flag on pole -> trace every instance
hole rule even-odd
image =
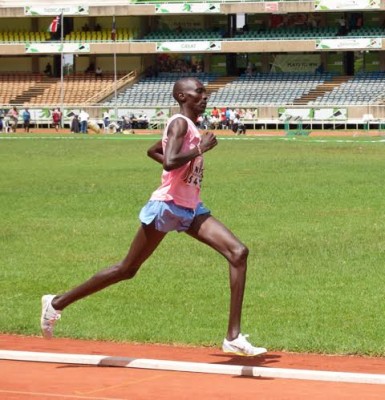
[[[277,2],[266,2],[265,1],[264,6],[265,11],[270,12],[278,12],[279,8],[279,3]]]
[[[56,16],[53,20],[49,26],[48,31],[48,32],[55,33],[57,32],[60,24],[60,20],[61,16]]]
[[[111,39],[112,41],[116,41],[116,27],[115,16],[112,23],[111,35]]]

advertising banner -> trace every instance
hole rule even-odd
[[[310,54],[303,53],[299,54],[283,54],[275,56],[271,69],[272,72],[314,72],[320,64],[321,60],[320,54]]]
[[[294,122],[304,120],[304,121],[309,120],[329,121],[340,120],[347,120],[347,108],[278,108],[279,120],[284,121]]]
[[[316,46],[315,46],[317,50],[330,50],[353,49],[382,49],[382,38],[341,38],[339,39],[317,39],[316,42]]]
[[[345,108],[324,108],[316,109],[315,107],[314,112],[314,120],[346,120],[347,118],[347,109]]]
[[[156,47],[156,52],[190,52],[221,51],[221,41],[174,41],[172,42],[157,42]]]
[[[315,0],[315,10],[319,11],[340,10],[359,10],[376,9],[380,9],[380,0]]]
[[[55,16],[63,14],[64,15],[89,15],[89,5],[62,5],[48,5],[44,6],[34,5],[24,7],[24,14],[30,16]]]
[[[62,43],[50,42],[48,43],[26,43],[25,47],[25,51],[27,54],[36,53],[48,54],[53,53],[57,54],[60,53],[90,53],[90,45],[87,43]]]
[[[282,121],[289,121],[293,122],[303,120],[308,120],[312,119],[313,115],[313,109],[311,108],[279,108],[278,111],[279,119]]]
[[[155,12],[163,14],[174,14],[197,13],[202,14],[207,13],[220,13],[220,3],[213,3],[215,4],[207,3],[175,3],[177,4],[169,3],[164,3],[162,4],[157,4],[155,7]]]

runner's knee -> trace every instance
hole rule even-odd
[[[230,260],[229,260],[233,265],[246,264],[247,258],[249,253],[249,249],[243,244],[242,243],[238,243],[235,247],[231,249],[230,256]]]
[[[140,267],[136,267],[125,264],[124,261],[123,261],[114,266],[114,272],[117,281],[132,279],[136,274]]]

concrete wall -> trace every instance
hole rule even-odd
[[[263,40],[242,42],[242,41],[224,41],[222,43],[222,49],[217,53],[270,53],[293,52],[318,52],[315,46],[315,40]],[[156,42],[145,42],[134,41],[128,42],[90,43],[90,54],[112,54],[115,52],[118,54],[145,54],[156,53]],[[25,48],[24,44],[0,44],[0,55],[21,55],[25,54]],[[383,38],[381,51],[385,50],[385,40]],[[357,49],[344,49],[338,51],[357,51]],[[324,49],[321,53],[326,52]]]
[[[155,5],[147,4],[119,5],[111,5],[119,3],[118,1],[106,1],[104,6],[99,4],[102,2],[91,3],[89,10],[89,17],[112,15],[118,16],[133,15],[155,15]],[[231,4],[222,3],[220,6],[221,13],[225,14],[248,13],[272,13],[266,7],[264,2],[240,2]],[[280,13],[314,12],[315,5],[314,1],[287,1],[278,3],[278,9]],[[24,9],[21,5],[27,5],[32,2],[16,2],[8,0],[3,0],[0,4],[0,17],[24,17]],[[385,0],[381,0],[381,6],[380,10],[385,10]],[[38,4],[39,2],[35,0],[33,3]],[[61,2],[53,2],[52,3],[61,4]],[[41,3],[46,5],[47,1]]]

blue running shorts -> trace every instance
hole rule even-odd
[[[175,230],[179,232],[188,230],[195,216],[206,214],[210,214],[210,210],[204,207],[202,203],[197,204],[196,210],[176,205],[173,201],[163,201],[151,200],[141,209],[139,216],[140,221],[144,224],[149,225],[155,220],[155,228],[162,232],[169,232]]]

